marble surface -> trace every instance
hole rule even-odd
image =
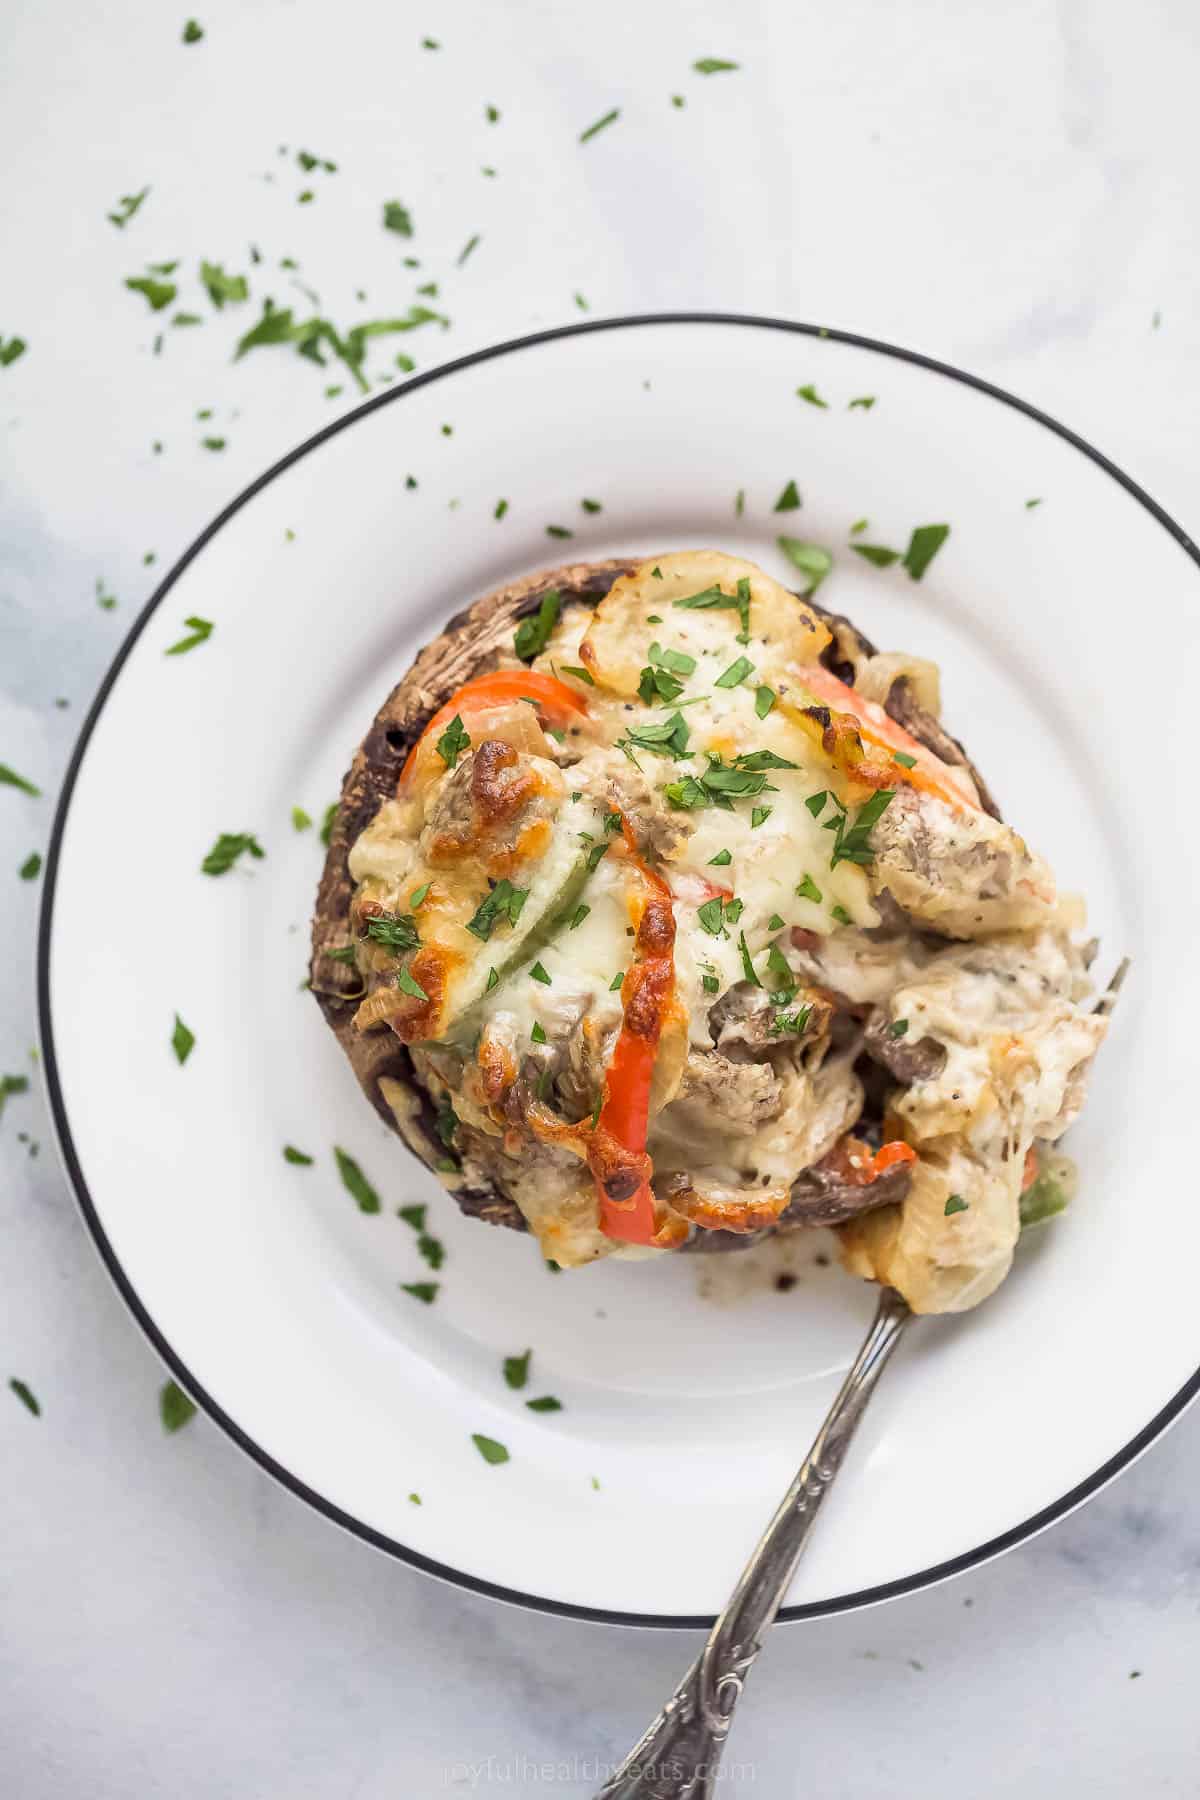
[[[50,0],[0,19],[0,338],[22,335],[29,351],[0,372],[0,757],[42,786],[40,801],[0,788],[0,1071],[34,1073],[33,936],[39,893],[16,869],[47,838],[54,794],[86,706],[154,576],[241,485],[354,398],[325,396],[328,375],[282,351],[230,362],[240,322],[215,314],[193,275],[201,256],[246,270],[249,242],[263,250],[253,289],[309,310],[277,264],[288,255],[334,319],[388,316],[433,278],[452,326],[403,340],[420,365],[575,316],[578,291],[596,316],[678,307],[760,311],[832,323],[917,348],[1001,382],[1077,428],[1195,531],[1200,261],[1195,155],[1200,23],[1188,0],[1012,0],[984,9],[935,0],[788,9],[765,0],[515,4],[203,0],[201,41],[182,44],[183,9],[130,0],[87,13]],[[173,1439],[157,1423],[160,1368],[102,1272],[56,1164],[37,1082],[0,1121],[0,1376],[23,1376],[43,1404],[38,1421],[0,1389],[0,1760],[6,1792],[26,1800],[288,1796],[370,1800],[463,1791],[590,1794],[600,1764],[626,1748],[695,1649],[688,1635],[626,1632],[526,1614],[441,1585],[375,1554],[279,1491],[201,1416]],[[723,1791],[777,1797],[943,1796],[1193,1794],[1200,1730],[1192,1677],[1200,1596],[1200,1414],[1192,1413],[1121,1480],[1073,1518],[1001,1561],[937,1589],[863,1614],[779,1630],[743,1704]],[[205,316],[202,328],[163,328],[123,279],[179,257],[182,306]],[[127,796],[113,795],[114,855],[141,854]],[[390,197],[413,211],[412,244],[379,228]],[[153,190],[124,230],[105,218],[122,193]],[[689,70],[701,55],[737,60],[740,70],[704,79]],[[337,162],[337,174],[297,168],[298,147]],[[621,118],[586,145],[578,133],[614,106]]]

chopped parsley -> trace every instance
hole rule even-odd
[[[715,974],[710,974],[706,973],[702,975],[702,987],[706,993],[715,994],[719,992],[719,981]]]
[[[144,295],[152,311],[157,312],[169,305],[177,296],[177,286],[172,282],[159,279],[153,275],[126,278],[124,285],[127,289]]]
[[[531,1029],[531,1041],[537,1044],[545,1045],[548,1041],[548,1038],[543,1026],[536,1020]]]
[[[482,902],[466,928],[482,941],[488,941],[496,923],[502,918],[506,918],[511,926],[516,926],[529,891],[517,888],[506,878],[499,881]]]
[[[204,30],[194,18],[189,18],[184,27],[182,35],[182,42],[188,46],[201,40],[204,36]]]
[[[573,537],[573,532],[568,528],[558,525],[552,525],[545,526],[545,532],[547,536],[557,539],[568,539]]]
[[[591,846],[586,859],[588,873],[594,873],[599,862],[607,852],[608,846],[604,841]]]
[[[29,1086],[29,1081],[26,1076],[7,1074],[0,1076],[0,1116],[3,1112],[7,1101],[11,1096],[27,1093]]]
[[[869,522],[868,517],[861,517],[850,525],[850,536],[856,535],[867,529]]]
[[[860,807],[853,824],[849,822],[848,812],[835,797],[830,796],[836,809],[834,817],[826,822],[824,828],[834,833],[834,843],[830,864],[831,870],[843,862],[851,862],[860,865],[869,865],[874,859],[870,844],[870,832],[893,798],[895,790],[881,789]]]
[[[803,1035],[807,1028],[812,1015],[812,1005],[805,1003],[791,1013],[778,1012],[771,1024],[772,1035],[794,1034],[798,1036]]]
[[[294,805],[291,812],[291,819],[294,829],[298,832],[302,832],[311,828],[313,822],[309,814],[302,808]]]
[[[40,1417],[41,1411],[40,1404],[28,1384],[18,1377],[10,1377],[8,1387],[34,1417]]]
[[[748,642],[751,593],[749,578],[743,577],[738,580],[736,597],[726,594],[720,586],[716,585],[695,595],[674,601],[676,608],[699,610],[724,609],[737,609],[742,627],[738,642]]]
[[[471,745],[471,739],[463,725],[461,715],[456,714],[437,741],[435,747],[437,753],[449,768],[455,767],[458,759]]]
[[[39,788],[4,764],[0,763],[0,786],[12,786],[31,796],[37,797],[42,792]]]
[[[377,1193],[366,1177],[357,1161],[340,1147],[335,1146],[334,1153],[337,1166],[343,1185],[355,1201],[360,1212],[367,1214],[378,1214],[381,1210],[381,1204]]]
[[[433,882],[425,882],[412,892],[409,903],[411,910],[415,911],[423,904],[431,889]]]
[[[383,211],[383,227],[405,237],[411,237],[413,233],[411,214],[403,204],[395,200],[384,202]]]
[[[768,921],[768,929],[775,931],[782,930],[785,926],[785,920],[777,913],[773,913]]]
[[[628,727],[625,738],[618,741],[622,748],[628,745],[657,754],[678,758],[688,755],[689,728],[681,712],[677,710],[661,724]]]
[[[823,409],[828,409],[828,403],[820,397],[814,384],[809,383],[797,388],[797,396],[814,406]]]
[[[883,545],[853,543],[851,547],[855,553],[876,567],[887,567],[900,559],[900,553]]]
[[[822,900],[822,893],[815,883],[810,875],[806,873],[801,882],[796,886],[795,892],[798,897],[819,904]]]
[[[731,851],[727,848],[723,848],[717,852],[714,856],[709,859],[709,866],[726,866],[730,864],[732,860],[732,856]]]
[[[865,395],[852,398],[848,404],[848,410],[858,409],[869,410],[876,404],[876,395]]]
[[[401,1290],[427,1305],[432,1304],[439,1290],[439,1282],[418,1281],[413,1283],[400,1283]]]
[[[953,1194],[946,1199],[944,1210],[944,1216],[949,1217],[968,1210],[968,1203],[961,1195]]]
[[[547,986],[553,985],[551,978],[540,960],[533,964],[529,971],[531,979]]]
[[[756,830],[770,816],[773,809],[769,806],[758,806],[752,809],[751,818],[751,828]]]
[[[486,1435],[473,1432],[472,1441],[485,1461],[492,1465],[503,1464],[509,1460],[509,1451],[502,1443]]]
[[[520,1355],[506,1357],[503,1362],[503,1373],[506,1384],[512,1389],[519,1390],[527,1384],[530,1363],[532,1351],[528,1349]]]
[[[597,120],[580,134],[579,139],[580,144],[587,142],[618,119],[620,115],[620,108],[614,108]]]
[[[421,942],[415,922],[409,917],[389,915],[370,916],[366,922],[366,934],[368,938],[397,953],[416,949]]]
[[[950,534],[950,526],[945,524],[918,526],[913,531],[903,558],[903,565],[913,581],[919,581]]]
[[[438,1110],[435,1121],[435,1129],[440,1142],[448,1149],[453,1147],[459,1122],[457,1115],[449,1101],[443,1101]]]
[[[485,111],[485,115],[488,122],[493,124],[499,122],[501,118],[501,112],[492,104],[487,104]]]
[[[796,510],[802,506],[801,498],[794,480],[789,480],[775,504],[773,510],[778,513]]]
[[[498,521],[504,518],[509,508],[509,503],[506,499],[502,498],[497,501],[493,514],[493,518]]]
[[[579,927],[590,913],[591,907],[582,903],[576,909],[570,920],[568,929],[573,930]]]
[[[250,296],[247,278],[243,275],[228,275],[222,265],[203,260],[200,266],[200,279],[215,307],[220,311],[227,302],[234,303],[244,302]]]
[[[819,817],[829,797],[828,791],[822,791],[808,797],[804,803],[814,818]]]
[[[329,847],[338,812],[339,802],[334,802],[327,807],[323,816],[322,826],[320,834],[321,841],[325,846]]]
[[[180,655],[188,652],[207,640],[212,634],[214,627],[212,622],[195,615],[186,617],[184,624],[189,629],[186,635],[166,650],[165,655]]]
[[[176,1013],[171,1043],[178,1062],[181,1066],[185,1064],[195,1044],[195,1035]]]
[[[159,1396],[159,1416],[164,1431],[173,1434],[188,1424],[197,1412],[196,1405],[173,1380],[169,1379],[161,1388]]]
[[[136,213],[152,190],[147,186],[135,194],[121,196],[115,209],[106,215],[110,222],[122,229]]]
[[[723,59],[711,57],[705,57],[695,61],[692,65],[693,71],[705,75],[710,75],[720,72],[735,71],[739,69],[740,65],[734,62]]]
[[[832,907],[831,910],[832,917],[839,923],[848,926],[852,923],[850,916],[844,907],[839,904]]]
[[[609,986],[609,991],[612,992],[618,991],[622,988],[624,976],[624,972],[617,972]]]
[[[322,368],[326,367],[326,349],[344,364],[363,393],[369,385],[363,372],[368,340],[375,336],[414,329],[433,322],[448,327],[450,321],[443,315],[423,305],[413,304],[403,316],[360,323],[341,332],[330,320],[316,316],[306,320],[295,321],[291,308],[278,308],[268,296],[261,318],[237,343],[234,360],[238,360],[253,348],[293,343],[300,355]]]
[[[714,937],[725,935],[724,928],[723,899],[719,895],[705,902],[698,908],[697,917],[702,929]]]
[[[742,965],[744,979],[756,986],[761,987],[761,982],[754,968],[743,930],[739,935],[738,944]]]
[[[589,686],[595,686],[594,678],[586,668],[578,665],[562,665],[562,672],[573,676]]]
[[[521,621],[515,634],[514,647],[516,656],[529,663],[545,649],[558,618],[560,609],[560,592],[556,589],[550,589],[542,597],[536,614]]]
[[[201,864],[201,871],[210,876],[219,876],[228,872],[242,855],[249,854],[252,858],[261,860],[266,855],[252,833],[239,833],[235,834],[221,833]]]
[[[201,439],[201,446],[212,452],[221,452],[227,447],[227,441],[224,437],[208,436]]]
[[[357,951],[355,943],[350,943],[331,950],[324,952],[325,958],[349,966],[355,966],[357,961]]]
[[[755,702],[755,710],[759,719],[765,718],[771,711],[776,703],[777,697],[775,690],[766,685],[761,685],[756,689]]]
[[[714,684],[716,688],[727,689],[732,689],[740,685],[743,680],[753,671],[754,666],[752,662],[744,656],[739,656],[736,661],[717,678]]]
[[[584,497],[580,502],[582,510],[586,513],[592,515],[600,513],[603,510],[602,503],[594,499]]]
[[[739,489],[735,497],[735,504],[734,506],[735,516],[740,518],[744,515],[745,507],[745,489]]]
[[[544,1395],[526,1402],[527,1409],[539,1413],[557,1412],[563,1409],[561,1401],[550,1395]]]
[[[0,367],[7,367],[14,363],[27,350],[27,342],[19,336],[15,335],[6,340],[0,335]]]
[[[798,985],[795,975],[777,944],[773,943],[769,947],[767,961],[767,970],[772,983],[770,997],[774,1005],[785,1005],[793,998]]]
[[[1039,496],[1025,500],[1024,505],[1026,510],[1032,510],[1042,504],[1042,500]]]
[[[42,856],[36,851],[30,853],[18,871],[20,879],[27,881],[31,881],[37,878],[42,867]]]
[[[906,769],[912,769],[916,764],[916,758],[906,753],[900,752],[893,752],[893,761],[897,764]]]
[[[828,550],[817,544],[786,536],[779,536],[776,541],[779,548],[798,570],[808,578],[808,584],[804,591],[804,598],[813,595],[833,568],[833,557]]]
[[[899,1039],[907,1034],[909,1027],[909,1022],[906,1018],[890,1022],[887,1029],[889,1037],[893,1039]]]
[[[419,1253],[432,1269],[436,1271],[442,1267],[445,1259],[445,1250],[442,1242],[426,1232],[419,1233],[417,1248]]]
[[[292,1145],[288,1144],[283,1147],[283,1157],[287,1163],[298,1166],[312,1166],[315,1159]]]
[[[431,998],[406,968],[402,968],[397,977],[397,986],[400,991],[414,998],[427,1002]]]
[[[427,1208],[425,1204],[413,1204],[398,1209],[398,1215],[415,1230],[419,1233],[423,1231],[425,1227]]]
[[[486,994],[492,992],[499,984],[499,975],[493,966],[489,971],[485,990]]]
[[[456,262],[457,267],[462,267],[481,242],[480,234],[475,234],[470,237],[457,257]]]

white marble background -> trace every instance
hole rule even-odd
[[[0,12],[0,337],[26,337],[27,355],[0,371],[0,757],[42,785],[43,800],[0,789],[0,1071],[27,1070],[35,1031],[32,967],[38,884],[18,881],[17,866],[47,839],[55,791],[88,700],[152,582],[222,503],[352,397],[324,398],[325,376],[284,352],[229,362],[238,324],[214,316],[190,274],[181,301],[207,318],[151,355],[154,322],[122,280],[155,261],[293,256],[335,320],[403,310],[419,280],[438,279],[453,330],[404,340],[421,365],[573,316],[579,290],[596,316],[684,306],[760,311],[828,322],[922,349],[1003,383],[1065,420],[1117,460],[1195,532],[1200,367],[1200,16],[1191,0],[907,0],[907,4],[581,0],[194,0],[205,38],[183,46],[184,9],[153,0],[11,0]],[[694,1641],[527,1615],[435,1583],[349,1539],[274,1486],[202,1418],[167,1439],[155,1414],[161,1371],[103,1274],[55,1163],[36,1086],[0,1122],[0,1377],[22,1375],[42,1400],[37,1421],[0,1387],[0,1789],[15,1800],[254,1798],[377,1800],[460,1791],[589,1794],[588,1759],[622,1752],[674,1681]],[[1200,1738],[1194,1676],[1200,1596],[1200,1413],[1080,1514],[1001,1562],[935,1591],[855,1616],[779,1630],[742,1706],[726,1791],[775,1797],[1194,1795]],[[113,855],[142,856],[129,796],[113,795]],[[411,247],[380,230],[380,204],[395,196],[414,212]],[[153,193],[124,231],[105,219],[118,197],[150,184]],[[303,176],[280,143],[336,160],[339,173]],[[615,105],[619,122],[583,147],[577,133]],[[705,54],[742,67],[705,80],[689,70]],[[120,600],[114,612],[96,606],[97,579]]]

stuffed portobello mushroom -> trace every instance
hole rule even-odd
[[[490,594],[453,620],[384,703],[352,763],[334,822],[313,925],[312,988],[372,1104],[473,1217],[532,1233],[544,1256],[569,1269],[603,1258],[738,1247],[770,1233],[833,1225],[851,1271],[898,1288],[918,1312],[972,1307],[1004,1279],[1022,1223],[1046,1188],[1049,1150],[1076,1114],[1107,1019],[1084,1005],[1092,947],[1080,942],[1081,903],[1059,899],[1050,867],[1004,822],[963,748],[940,726],[937,668],[915,656],[878,652],[859,632],[740,559],[706,551],[561,567]]]

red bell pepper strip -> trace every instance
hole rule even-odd
[[[587,714],[586,703],[564,683],[549,675],[529,670],[499,670],[470,679],[432,716],[407,758],[401,776],[402,785],[410,781],[421,747],[440,735],[466,704],[480,707],[499,706],[523,700],[535,701],[538,714],[560,728]]]

